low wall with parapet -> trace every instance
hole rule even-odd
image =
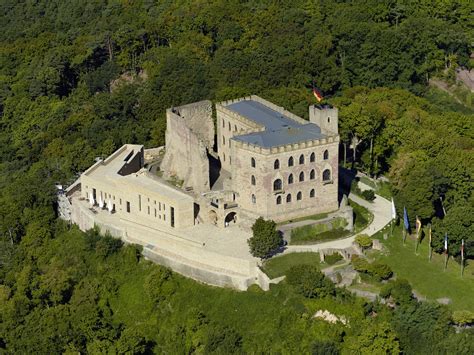
[[[205,249],[197,242],[170,235],[166,236],[166,249],[162,247],[165,243],[158,246],[152,245],[139,237],[145,233],[150,235],[150,231],[143,230],[143,226],[136,226],[130,229],[130,223],[118,227],[116,223],[108,223],[101,220],[87,206],[87,202],[73,200],[71,217],[73,222],[78,225],[81,230],[85,231],[97,226],[103,235],[107,232],[127,243],[139,244],[143,246],[143,256],[161,265],[167,266],[176,272],[200,282],[214,286],[234,288],[238,290],[246,290],[251,284],[257,284],[264,290],[269,290],[268,278],[259,269],[256,261],[247,260],[219,254]],[[212,264],[206,264],[201,261],[212,260]]]

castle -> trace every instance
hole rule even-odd
[[[261,276],[256,260],[249,253],[246,241],[252,224],[259,216],[281,222],[316,214],[338,210],[338,110],[329,106],[309,106],[309,122],[257,96],[250,96],[213,105],[209,100],[167,109],[166,146],[147,150],[141,145],[126,144],[105,159],[98,159],[65,193],[70,209],[69,219],[84,231],[98,225],[103,232],[108,232],[129,242],[142,244],[149,257],[186,275],[211,284],[226,285],[243,289]]]
[[[336,108],[315,106],[310,107],[309,122],[257,96],[249,97],[218,103],[215,107],[217,120],[214,124],[211,101],[204,101],[167,109],[166,145],[159,169],[159,174],[153,174],[145,167],[147,151],[140,145],[125,145],[104,160],[100,160],[80,176],[81,196],[93,205],[108,209],[118,217],[132,223],[140,223],[152,228],[168,227],[175,228],[187,227],[200,223],[210,223],[220,227],[241,223],[246,227],[260,216],[280,222],[313,214],[338,210],[338,116]],[[149,150],[150,160],[157,159],[164,150]],[[169,181],[180,182],[173,185]]]

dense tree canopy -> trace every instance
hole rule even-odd
[[[290,2],[194,1],[2,1],[0,45],[0,353],[98,353],[102,352],[217,353],[306,353],[321,346],[330,353],[349,352],[360,347],[382,352],[420,352],[421,344],[452,353],[474,353],[471,333],[454,334],[446,308],[432,306],[398,305],[395,311],[376,304],[379,317],[367,319],[362,302],[337,291],[317,272],[305,273],[303,281],[293,274],[293,284],[283,284],[267,294],[240,293],[204,287],[142,260],[139,249],[93,231],[83,234],[56,221],[54,183],[69,184],[99,156],[106,156],[125,143],[140,143],[150,147],[164,144],[165,108],[204,99],[221,100],[256,93],[307,119],[313,82],[339,110],[341,139],[349,164],[372,175],[388,174],[392,181],[398,209],[405,205],[413,219],[416,214],[433,223],[434,244],[439,250],[444,232],[450,235],[450,249],[457,255],[461,237],[473,244],[472,208],[474,124],[471,107],[429,93],[426,82],[434,75],[453,74],[459,66],[469,67],[469,44],[473,42],[470,2],[465,1],[315,1],[299,0]],[[347,314],[354,326],[344,328],[311,319],[315,295],[321,295],[324,306]],[[409,299],[404,285],[387,291],[395,299]],[[312,294],[310,300],[297,292]]]

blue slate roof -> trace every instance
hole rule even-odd
[[[232,139],[260,146],[264,148],[268,148],[311,140],[318,139],[325,137],[321,132],[320,127],[312,123],[302,124],[293,120],[285,115],[274,110],[257,101],[251,100],[245,100],[225,106],[229,109],[265,127],[265,131],[252,133],[243,135],[235,136]]]

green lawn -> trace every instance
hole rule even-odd
[[[328,217],[329,213],[331,213],[333,212],[329,212],[327,213],[323,213],[306,216],[292,219],[277,223],[277,226],[279,226],[287,224],[305,220],[318,220],[323,219]]]
[[[390,183],[381,181],[379,181],[376,183],[371,179],[368,178],[364,176],[363,176],[359,178],[361,182],[373,188],[376,194],[377,194],[391,201],[392,195],[393,197],[392,193]]]
[[[294,228],[291,232],[291,236],[290,245],[296,245],[311,244],[324,241],[339,239],[349,235],[350,231],[343,229],[347,224],[346,220],[340,217],[338,217],[330,221],[331,226],[325,223],[301,226],[301,227]]]
[[[353,208],[354,214],[354,233],[357,233],[361,231],[367,227],[373,219],[373,217],[372,213],[370,213],[368,209],[358,204],[351,200],[349,200],[349,205]]]
[[[389,250],[388,255],[376,254],[376,259],[388,264],[396,274],[397,278],[403,278],[407,279],[418,293],[430,300],[434,300],[446,297],[452,300],[450,307],[455,310],[460,310],[464,309],[474,311],[474,263],[465,267],[463,278],[460,274],[460,265],[450,258],[447,270],[444,272],[444,256],[434,253],[431,262],[428,261],[428,248],[427,239],[423,240],[418,249],[418,255],[415,255],[415,240],[407,238],[405,247],[403,245],[400,227],[394,230],[393,237],[389,237],[388,240],[383,240],[383,233],[391,233],[388,227],[376,235]]]
[[[296,265],[305,264],[320,265],[320,258],[319,253],[307,252],[301,253],[292,253],[272,258],[264,262],[263,266],[263,270],[271,279],[279,277],[284,275],[291,267]]]
[[[291,236],[290,245],[298,245],[313,244],[327,241],[340,239],[351,235],[350,231],[343,229],[346,225],[345,220],[341,218],[337,218],[330,222],[333,224],[331,231],[326,224],[322,224],[308,225],[295,228],[291,231]],[[369,225],[373,218],[373,215],[364,207],[359,205],[349,199],[350,206],[353,207],[354,215],[354,233],[358,233]]]

